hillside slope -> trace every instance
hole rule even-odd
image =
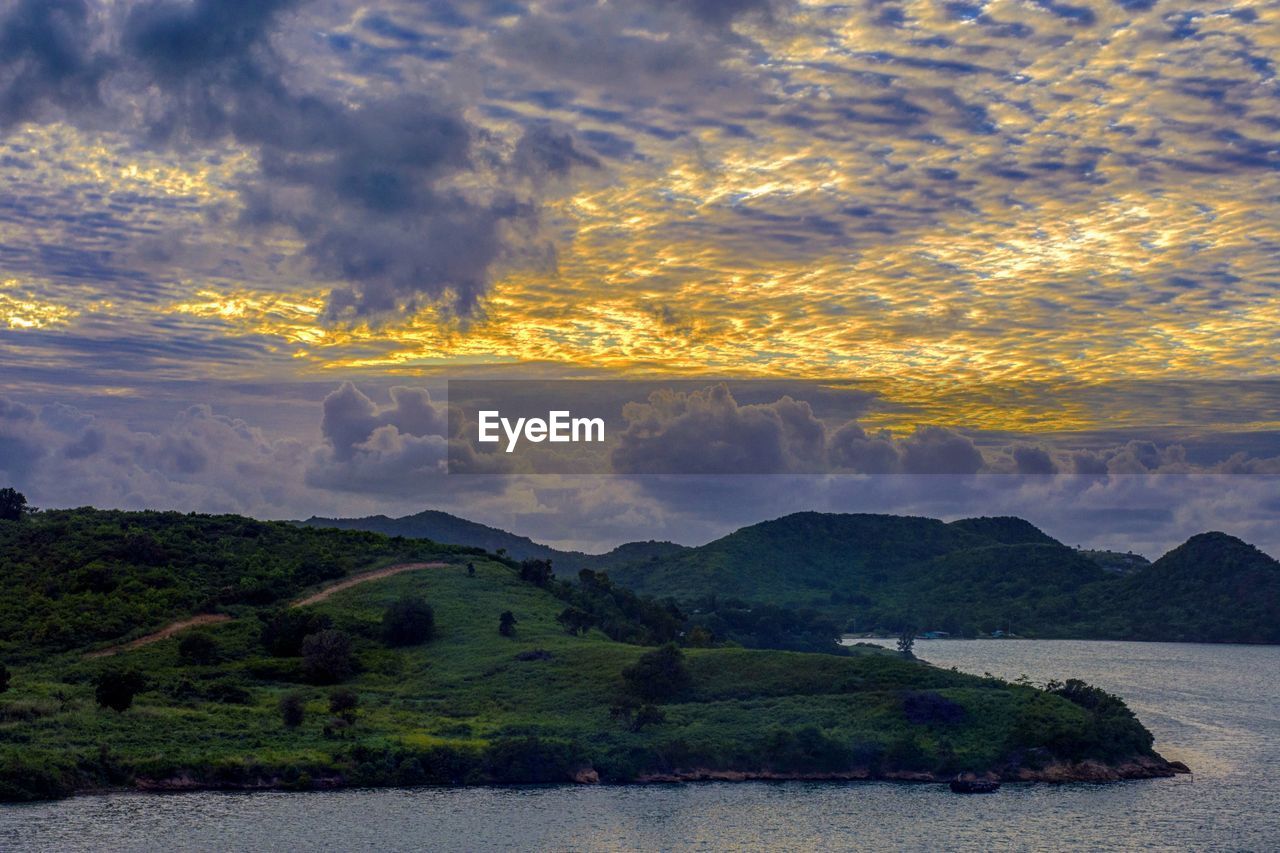
[[[614,642],[595,630],[566,632],[563,601],[504,562],[437,551],[438,563],[345,586],[341,578],[326,579],[302,592],[341,585],[328,597],[299,596],[292,574],[281,575],[292,599],[319,603],[289,608],[280,594],[269,605],[238,601],[225,609],[226,620],[100,659],[84,656],[99,643],[91,629],[10,669],[13,681],[0,699],[0,799],[26,799],[125,784],[148,790],[410,784],[779,777],[944,779],[962,770],[1014,779],[1114,778],[1166,775],[1174,771],[1152,751],[1151,737],[1119,701],[1069,685],[1046,691],[939,669],[883,650],[859,648],[849,657],[723,648],[656,649]],[[119,529],[144,528],[155,541],[174,542],[176,531],[207,554],[244,549],[233,565],[248,578],[282,556],[220,541],[231,521],[226,517],[102,513],[102,538],[115,542]],[[394,541],[297,528],[293,548],[331,547],[331,558],[364,565],[398,546]],[[112,598],[125,607],[150,596],[148,585],[131,583],[135,565],[116,565],[129,580],[111,590],[77,592],[83,602]],[[389,632],[393,613],[421,612],[413,601],[428,601],[434,612],[434,637]],[[130,682],[129,672],[140,678],[126,711],[99,708],[103,686]],[[38,531],[0,528],[0,542],[22,539]],[[18,616],[8,611],[0,628],[12,636]],[[509,636],[498,631],[503,612],[515,616]],[[276,531],[250,526],[266,544]]]

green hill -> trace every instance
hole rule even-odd
[[[972,636],[997,631],[1039,637],[1221,642],[1280,643],[1280,563],[1236,538],[1217,533],[1198,536],[1151,565],[1137,560],[1125,574],[1107,569],[1098,559],[1058,543],[1026,522],[1016,519],[968,519],[948,524],[932,519],[876,515],[841,515],[804,512],[744,528],[714,542],[660,559],[609,568],[614,581],[648,595],[673,597],[688,604],[716,597],[815,609],[857,632],[896,632],[908,627]]]
[[[430,543],[213,516],[100,512],[83,509],[0,523],[3,660],[0,699],[0,799],[29,799],[120,785],[150,790],[632,780],[676,778],[945,778],[966,770],[1015,780],[1167,775],[1173,770],[1152,752],[1150,735],[1120,701],[1073,682],[1041,690],[944,670],[883,650],[859,647],[846,657],[735,648],[646,647],[618,642],[572,617],[565,596],[586,594],[547,580],[537,568]],[[219,622],[148,641],[148,632],[198,613]],[[405,560],[416,566],[390,575],[390,564]],[[500,615],[510,612],[509,633],[499,633]]]

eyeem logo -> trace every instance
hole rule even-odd
[[[495,410],[480,410],[478,414],[478,441],[484,443],[496,443],[500,441],[499,427],[507,439],[506,453],[512,453],[521,438],[536,443],[547,441],[554,443],[604,442],[604,420],[600,418],[573,418],[569,411],[550,411],[547,418],[518,418],[513,422]]]

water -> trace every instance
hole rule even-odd
[[[487,849],[626,850],[670,849],[727,850],[968,849],[1279,850],[1280,832],[1280,648],[1064,641],[920,641],[916,653],[937,664],[1014,679],[1024,674],[1036,681],[1077,676],[1123,696],[1155,734],[1159,751],[1192,766],[1195,776],[1110,785],[1006,786],[995,795],[959,797],[942,786],[880,783],[723,783],[641,787],[578,787],[385,790],[291,793],[88,796],[62,802],[0,807],[0,849],[97,850],[483,850]]]

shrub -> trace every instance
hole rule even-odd
[[[430,640],[434,634],[434,612],[428,603],[419,597],[401,599],[389,606],[384,614],[382,622],[382,636],[385,643],[391,646],[406,646],[419,644]]]
[[[338,716],[349,723],[354,720],[356,710],[359,704],[359,697],[355,692],[345,689],[338,689],[329,694],[329,706],[330,712]]]
[[[11,679],[11,674],[7,667],[2,663],[0,663],[0,693],[6,692],[9,688]]]
[[[263,646],[272,655],[278,657],[298,657],[302,652],[302,645],[305,637],[332,628],[332,621],[329,617],[304,610],[278,610],[260,616],[264,623],[260,637]]]
[[[330,629],[306,636],[302,643],[303,670],[308,681],[317,684],[331,684],[343,681],[354,672],[354,664],[351,641],[347,634],[338,630]]]
[[[286,695],[280,700],[279,706],[282,722],[286,728],[298,728],[302,723],[305,716],[305,700],[299,693],[291,693]]]
[[[98,675],[95,684],[95,698],[99,706],[122,712],[130,707],[136,694],[145,689],[146,683],[142,675],[134,670],[108,670]]]
[[[624,669],[622,675],[626,692],[644,702],[659,702],[672,698],[687,689],[691,680],[688,672],[684,665],[683,654],[675,644],[670,643],[643,655],[635,663]]]
[[[570,606],[564,609],[556,618],[568,634],[573,635],[585,634],[595,622],[595,618],[589,613],[578,608]]]
[[[505,611],[500,615],[499,626],[499,631],[500,635],[509,637],[515,634],[515,626],[518,620],[511,611]]]
[[[914,724],[955,724],[964,720],[966,713],[963,706],[937,693],[928,691],[906,693],[903,698],[903,711],[908,721]]]
[[[219,656],[219,648],[217,643],[210,635],[200,632],[185,635],[178,644],[178,653],[180,658],[189,663],[203,665],[216,662]]]

